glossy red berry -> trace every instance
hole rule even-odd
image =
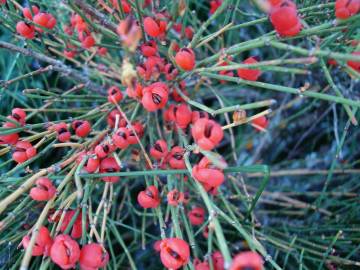
[[[129,145],[129,140],[128,142],[129,134],[129,129],[124,127],[121,127],[113,134],[112,139],[113,141],[116,146],[117,147],[121,149],[126,149]]]
[[[15,146],[15,148],[12,156],[13,160],[20,164],[36,156],[37,152],[36,148],[33,147],[30,142],[24,141],[18,141]]]
[[[196,207],[189,211],[187,215],[188,215],[189,220],[192,225],[202,225],[204,223],[205,217],[205,210],[201,207]]]
[[[32,250],[32,256],[46,256],[49,254],[50,248],[53,242],[49,231],[45,226],[41,226],[39,229],[38,234],[36,238],[35,243]],[[21,243],[25,249],[28,247],[31,239],[31,234],[29,235],[25,235],[23,238]]]
[[[215,121],[204,118],[201,118],[196,121],[192,127],[191,132],[194,139],[196,143],[200,147],[205,150],[211,150],[215,148],[221,141],[223,138],[223,131],[221,126],[217,123]]]
[[[196,164],[193,168],[192,173],[194,178],[198,181],[202,183],[206,189],[210,188],[211,187],[215,188],[221,185],[224,181],[224,175],[221,169],[218,168],[212,164],[210,160],[206,157],[203,157],[198,164]]]
[[[166,80],[170,81],[175,79],[177,76],[179,72],[178,71],[174,66],[173,64],[169,63],[167,64],[166,64],[164,68],[164,72]]]
[[[1,135],[0,136],[0,145],[4,144],[8,144],[13,145],[17,143],[19,139],[19,137],[18,133],[11,133],[13,134]]]
[[[210,267],[208,262],[206,261],[201,262],[200,260],[196,259],[194,261],[194,266],[195,270],[210,270]]]
[[[125,14],[127,14],[131,12],[131,7],[127,0],[113,0],[111,1],[113,6],[118,10],[120,10],[119,3],[120,3]]]
[[[135,122],[131,124],[134,130],[133,130],[130,128],[128,128],[128,132],[129,132],[127,141],[130,145],[133,144],[137,144],[138,142],[137,136],[140,140],[144,134],[144,129],[143,125],[139,122]]]
[[[209,119],[209,114],[207,112],[201,111],[193,111],[192,114],[192,123],[194,124],[197,120],[202,118]]]
[[[142,44],[140,47],[142,53],[145,57],[149,57],[153,56],[157,54],[158,48],[157,44],[153,39]]]
[[[26,8],[28,7],[22,9],[23,15],[23,16],[29,20],[32,20],[33,18],[32,14],[35,15],[39,13],[39,11],[40,11],[38,7],[34,5],[32,5],[32,12],[31,14],[30,8]]]
[[[335,14],[338,19],[346,19],[352,16],[357,14],[360,10],[360,1],[358,0],[336,0],[335,5]]]
[[[70,234],[72,238],[77,239],[81,237],[82,235],[82,215],[81,210],[80,212],[76,218],[76,219],[72,227],[71,232]],[[64,217],[63,221],[60,228],[60,231],[63,232],[67,229],[72,219],[76,212],[75,210],[67,210]],[[87,229],[88,225],[88,224],[85,224]]]
[[[119,117],[119,122],[118,126],[121,127],[126,127],[127,123],[126,121],[120,112],[116,109],[115,109],[111,111],[107,117],[107,123],[110,127],[114,128],[115,126],[116,121],[116,117]]]
[[[176,53],[175,58],[176,64],[182,69],[186,71],[191,71],[195,66],[195,55],[192,49],[186,48],[182,48]]]
[[[140,192],[137,197],[137,200],[141,207],[146,208],[155,208],[159,206],[160,202],[159,192],[156,186],[148,186],[145,190]]]
[[[62,234],[57,236],[54,240],[54,242],[50,250],[50,256],[51,260],[61,268],[64,269],[70,269],[75,267],[75,265],[79,259],[80,255],[80,249],[78,243],[71,238],[71,237],[67,235]]]
[[[254,81],[256,81],[262,73],[261,70],[253,69],[241,68],[237,70],[237,73],[239,77],[245,80]],[[250,57],[243,61],[243,64],[253,64],[258,63],[258,62],[255,57]]]
[[[55,27],[56,23],[56,19],[50,14],[41,12],[41,13],[36,14],[33,19],[34,23],[48,29],[52,29]],[[36,27],[36,30],[39,32],[43,32],[43,29]]]
[[[116,146],[113,144],[106,142],[97,145],[94,150],[95,154],[101,159],[106,157],[106,156],[110,154],[114,151],[116,150]]]
[[[81,44],[84,49],[89,49],[95,45],[95,40],[93,36],[92,35],[88,35],[86,36],[82,39]]]
[[[109,260],[109,255],[105,249],[103,249],[101,245],[96,243],[91,243],[83,246],[81,249],[79,261],[80,267],[81,270],[94,270],[105,267],[107,264]]]
[[[87,152],[82,152],[77,159],[77,164],[79,164],[81,163],[83,159],[87,157],[86,161],[83,166],[83,168],[86,172],[90,173],[94,173],[98,168],[100,164],[100,160],[94,152],[95,151],[89,151]]]
[[[157,140],[153,146],[150,150],[150,154],[154,159],[159,160],[160,160],[166,157],[168,153],[168,148],[167,144],[165,140]]]
[[[167,268],[170,269],[178,269],[187,264],[189,260],[190,254],[190,250],[189,246],[187,242],[181,239],[177,238],[167,238],[163,240],[162,241],[160,247],[161,248],[160,252],[160,256],[162,264]]]
[[[86,137],[91,131],[91,124],[86,120],[76,120],[72,122],[72,127],[74,130],[76,135],[80,137]]]
[[[168,88],[165,83],[158,82],[154,83],[143,89],[143,94],[142,101],[141,99],[142,104],[147,111],[152,112],[162,108],[165,106],[168,100]]]
[[[26,113],[23,109],[19,108],[14,108],[12,111],[11,116],[8,116],[12,119],[16,121],[22,126],[24,126],[26,121]]]
[[[17,23],[16,28],[17,33],[24,37],[25,38],[29,39],[33,39],[35,36],[35,27],[32,25],[30,25],[22,21],[21,21]]]
[[[184,201],[184,193],[177,190],[178,189],[174,189],[170,191],[169,191],[167,195],[168,204],[173,206],[177,206],[179,203],[183,203]]]
[[[360,61],[351,61],[351,60],[347,62],[347,65],[351,68],[358,72],[359,74],[360,72]],[[360,56],[360,51],[355,51],[357,52],[353,52],[352,55],[356,56]]]
[[[141,99],[142,97],[142,92],[143,88],[141,84],[139,83],[135,83],[135,85],[131,86],[129,86],[126,90],[127,95],[132,98],[137,99]]]
[[[156,15],[160,18],[145,17],[144,20],[144,29],[145,31],[149,36],[154,38],[163,36],[165,34],[167,26],[167,22],[165,21],[165,17],[160,14]]]
[[[287,37],[295,36],[302,30],[302,26],[299,16],[298,18],[297,10],[295,5],[292,1],[288,0],[284,0],[279,5],[273,6],[270,12],[270,20],[276,31],[280,36]]]
[[[214,266],[214,270],[223,270],[225,269],[224,264],[224,258],[221,252],[220,251],[216,251],[211,255],[213,266]]]
[[[57,133],[57,137],[58,141],[62,142],[66,142],[70,140],[71,136],[71,134],[68,129],[68,125],[64,122],[60,122],[62,123],[55,124],[54,127],[54,128]]]
[[[110,103],[114,103],[114,104],[118,103],[123,99],[123,95],[121,91],[118,87],[114,86],[113,86],[109,88],[107,94],[108,92],[108,100]]]
[[[192,112],[188,106],[184,103],[181,104],[177,106],[170,106],[168,111],[167,112],[166,121],[170,121],[175,122],[176,125],[182,129],[185,129],[191,123],[192,117]]]
[[[230,267],[230,270],[245,270],[249,269],[256,270],[263,270],[263,262],[262,258],[258,253],[250,251],[245,251],[247,252],[242,252],[235,256]]]
[[[184,148],[178,146],[174,146],[171,150],[169,154],[168,159],[169,166],[173,169],[185,169],[186,167],[184,158],[185,150]]]
[[[156,241],[155,241],[153,245],[153,249],[157,252],[160,252],[161,248],[160,248],[162,240],[158,240]]]
[[[115,158],[111,157],[106,157],[108,158],[103,159],[100,164],[100,173],[109,173],[118,172],[120,171],[120,167],[116,161]],[[118,176],[104,176],[106,177],[102,177],[102,180],[106,182],[109,182],[114,183],[120,180]]]
[[[53,198],[54,197],[56,193],[56,189],[49,178],[43,177],[44,178],[39,178],[35,183],[36,186],[31,189],[29,194],[32,199],[36,201],[47,201]]]
[[[210,14],[214,14],[218,8],[222,5],[223,0],[211,0],[210,3]]]
[[[260,131],[264,131],[264,129],[266,129],[268,125],[268,121],[266,117],[265,116],[261,116],[261,117],[256,118],[251,121],[253,122],[251,122],[253,126],[254,126],[256,130]]]

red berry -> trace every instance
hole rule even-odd
[[[263,261],[261,257],[258,253],[250,251],[245,251],[247,252],[242,252],[235,256],[230,267],[230,270],[244,270],[249,269],[258,270],[262,270],[263,268]]]
[[[142,206],[144,208],[155,208],[159,206],[160,202],[159,192],[157,188],[154,186],[150,186],[145,189],[145,190],[140,192],[137,197],[137,200],[141,207]]]
[[[268,120],[267,119],[265,116],[261,116],[261,117],[256,118],[252,120],[252,124],[255,128],[256,130],[261,131],[262,131],[267,128],[268,124]]]
[[[118,103],[123,99],[123,95],[121,91],[118,87],[114,86],[113,86],[109,88],[107,94],[108,92],[108,100],[110,103],[114,103],[114,104]]]
[[[129,129],[124,127],[121,127],[113,134],[112,139],[114,143],[118,148],[122,149],[126,149],[129,145],[128,136],[129,138]]]
[[[156,42],[153,39],[142,44],[140,48],[142,53],[145,57],[149,57],[153,56],[157,54],[158,47]]]
[[[149,36],[155,38],[164,35],[166,31],[167,24],[165,20],[164,16],[158,14],[159,18],[145,17],[144,20],[144,29],[145,31]]]
[[[210,2],[210,14],[214,14],[218,8],[222,5],[223,0],[213,0],[211,1]]]
[[[95,172],[98,168],[100,164],[100,162],[99,158],[95,155],[94,151],[90,151],[86,152],[82,152],[77,159],[77,162],[79,165],[86,156],[88,157],[84,165],[83,164],[83,168],[86,172],[91,173]]]
[[[173,206],[177,206],[179,203],[183,203],[184,201],[184,195],[183,193],[178,191],[177,189],[172,189],[174,190],[169,191],[167,195],[168,204]]]
[[[154,159],[159,160],[160,160],[166,157],[168,153],[168,148],[167,144],[165,140],[157,140],[154,145],[150,150],[150,154]]]
[[[134,86],[129,86],[126,90],[127,95],[132,98],[137,99],[142,98],[142,90],[143,88],[141,84],[136,82]]]
[[[11,117],[10,115],[11,119],[12,119],[18,122],[19,122],[20,125],[23,126],[25,125],[26,117],[26,113],[23,109],[19,108],[15,108],[12,110]]]
[[[56,124],[55,123],[54,128],[57,133],[57,139],[61,142],[65,142],[69,141],[71,137],[71,133],[68,131],[68,127],[66,123],[65,122],[61,122],[61,123]]]
[[[165,83],[158,82],[154,83],[143,89],[143,96],[141,101],[144,107],[147,111],[152,112],[162,108],[165,106],[168,100],[168,88]]]
[[[116,158],[110,157],[106,157],[108,158],[103,159],[100,164],[100,173],[108,173],[119,172],[120,170],[120,168],[118,164],[115,159]],[[118,176],[105,176],[107,177],[102,177],[102,180],[106,182],[109,182],[114,183],[120,180]]]
[[[24,141],[18,141],[15,146],[15,148],[14,152],[12,156],[13,160],[20,164],[35,156],[36,156],[37,153],[36,148],[33,147],[30,142]]]
[[[351,68],[358,72],[359,74],[360,72],[360,61],[351,61],[351,60],[347,62],[347,65]],[[360,56],[360,51],[355,51],[357,52],[353,52],[352,55],[356,56]]]
[[[115,127],[116,120],[117,114],[119,118],[119,127],[125,127],[127,126],[127,122],[126,121],[123,117],[121,113],[116,109],[115,109],[111,111],[107,117],[107,122],[109,126],[113,128]]]
[[[105,56],[108,52],[108,49],[104,47],[99,47],[97,51],[97,54],[101,56]]]
[[[72,122],[72,127],[74,130],[77,136],[82,137],[86,137],[91,131],[91,127],[90,123],[86,120],[76,120]]]
[[[84,49],[88,49],[94,46],[95,44],[95,38],[94,40],[93,36],[89,35],[85,37],[81,42],[81,44]]]
[[[170,81],[175,79],[179,72],[178,71],[174,66],[173,64],[169,63],[165,65],[164,70],[166,80]]]
[[[81,237],[82,235],[82,213],[80,210],[80,212],[76,218],[76,219],[72,227],[71,233],[71,237],[75,239],[77,239]],[[60,231],[63,232],[66,230],[70,223],[72,219],[76,212],[75,210],[67,210],[64,217],[62,224],[61,223]],[[87,229],[88,225],[86,222],[86,227]]]
[[[211,150],[217,146],[221,141],[223,137],[223,131],[220,125],[214,121],[205,118],[201,118],[196,121],[192,127],[191,132],[193,137],[195,141],[199,146],[200,147],[205,150]]]
[[[106,250],[104,250],[100,244],[95,243],[91,243],[83,246],[81,250],[79,261],[80,267],[83,270],[94,270],[96,269],[105,267],[109,260],[109,255]]]
[[[129,1],[123,0],[112,0],[112,5],[118,10],[120,10],[119,3],[120,1],[122,8],[122,9],[126,15],[127,14],[130,13],[131,9],[131,7],[129,3],[127,2]]]
[[[357,14],[360,10],[360,1],[358,0],[336,0],[335,5],[335,14],[338,19],[346,19],[352,16]]]
[[[157,240],[153,245],[153,247],[156,252],[160,252],[160,249],[162,248],[160,248],[162,240]]]
[[[17,23],[16,28],[17,33],[24,37],[25,38],[29,39],[33,39],[35,36],[35,27],[32,25],[30,25],[22,21],[21,21]]]
[[[47,256],[50,250],[52,243],[52,239],[49,231],[45,226],[41,226],[39,229],[38,234],[35,241],[35,245],[33,247],[32,252],[32,256]],[[25,249],[29,246],[31,235],[25,235],[23,238],[21,243]]]
[[[179,105],[178,105],[175,112],[175,122],[180,128],[185,129],[190,123],[192,119],[192,112],[187,105],[188,104],[183,103]]]
[[[163,240],[162,241],[160,247],[161,247],[160,256],[162,264],[167,268],[172,269],[178,269],[187,264],[189,260],[190,254],[190,250],[189,246],[187,242],[181,239],[177,238],[167,238]]]
[[[36,14],[33,19],[34,23],[39,25],[43,27],[48,29],[52,29],[55,27],[56,23],[56,19],[50,14],[41,12],[41,13]],[[42,28],[36,27],[36,30],[40,32],[43,32]]]
[[[116,150],[116,146],[113,144],[109,143],[105,142],[107,143],[103,143],[96,146],[94,151],[98,158],[104,158],[111,153]]]
[[[224,258],[220,251],[216,251],[211,255],[214,268],[214,270],[223,270],[225,269],[224,264]]]
[[[181,68],[186,71],[191,71],[195,66],[195,55],[192,49],[187,48],[183,48],[178,52],[176,53],[175,58],[176,64]]]
[[[181,147],[177,146],[176,146],[171,149],[168,159],[169,166],[173,169],[182,169],[186,168],[184,157],[185,149]]]
[[[273,7],[270,12],[270,20],[276,31],[280,36],[287,37],[295,36],[301,31],[302,27],[301,21],[298,16],[296,7],[294,3],[288,0],[284,0],[279,4]]]
[[[210,270],[210,266],[209,266],[208,262],[204,261],[205,262],[201,262],[200,260],[195,259],[194,262],[194,264],[195,270]]]
[[[252,81],[256,81],[261,74],[261,71],[256,69],[251,69],[241,68],[237,70],[238,76],[243,79]],[[251,64],[258,63],[258,62],[255,57],[250,57],[243,61],[243,64]]]
[[[197,120],[202,118],[207,119],[209,119],[209,116],[207,112],[201,111],[193,111],[192,114],[192,123],[194,124]]]
[[[144,129],[143,125],[139,122],[134,122],[136,123],[132,123],[132,127],[133,127],[134,131],[132,129],[129,129],[128,143],[131,144],[136,144],[138,143],[138,139],[136,138],[135,134],[136,133],[137,137],[140,139],[143,137],[144,133]]]
[[[200,225],[204,223],[205,217],[205,210],[201,207],[196,207],[189,211],[188,216],[189,220],[192,225]]]
[[[56,189],[49,178],[43,177],[44,178],[39,178],[35,183],[36,187],[34,187],[30,190],[30,194],[29,194],[32,199],[36,201],[47,201],[51,199],[55,196],[56,192]]]
[[[212,188],[216,188],[221,185],[224,181],[224,175],[221,169],[215,167],[207,157],[203,157],[198,164],[196,164],[193,168],[192,173],[194,178],[198,181],[202,183],[206,189]]]
[[[13,145],[17,143],[19,138],[19,137],[18,133],[11,133],[13,134],[1,135],[0,136],[0,145],[5,144],[9,144]]]
[[[39,8],[37,6],[33,5],[32,6],[32,14],[31,14],[31,13],[30,8],[26,8],[28,7],[22,9],[23,15],[23,16],[29,20],[32,20],[33,18],[33,16],[31,15],[33,14],[34,15],[38,14],[39,12]]]
[[[51,260],[61,268],[63,269],[67,269],[74,268],[80,256],[80,249],[78,243],[71,238],[71,237],[67,235],[62,234],[57,236],[54,240],[54,242],[50,250],[50,254]]]

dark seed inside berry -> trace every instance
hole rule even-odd
[[[152,95],[152,99],[154,103],[158,105],[159,104],[161,103],[161,96],[157,94],[153,93]]]

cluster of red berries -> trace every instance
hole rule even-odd
[[[58,235],[53,239],[50,234],[49,230],[43,225],[39,230],[35,240],[35,244],[32,250],[32,256],[49,256],[54,263],[58,265],[62,269],[73,269],[78,261],[81,269],[84,270],[95,270],[106,266],[109,259],[109,256],[106,250],[100,244],[92,243],[84,245],[80,248],[79,244],[69,235],[63,234]],[[31,234],[23,236],[22,243],[25,249],[29,246]]]
[[[30,8],[23,8],[22,13],[23,11],[23,16],[28,20],[33,22],[35,24],[30,24],[24,21],[21,21],[17,23],[16,28],[17,32],[22,36],[25,38],[29,39],[33,39],[35,36],[35,31],[39,32],[37,33],[42,33],[43,31],[42,27],[47,29],[51,30],[55,27],[56,23],[56,20],[54,16],[49,13],[44,12],[40,12],[39,8],[37,6],[33,5],[30,11]]]

